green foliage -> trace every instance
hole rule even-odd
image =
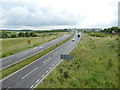
[[[29,64],[33,62],[42,56],[53,50],[67,41],[73,37],[73,34],[72,36],[60,42],[54,46],[51,47],[37,54],[26,59],[22,61],[12,65],[6,68],[1,71],[0,70],[0,75],[1,75],[0,78],[4,78],[9,75],[16,71]],[[64,77],[67,78],[68,78],[68,73],[66,72],[64,72]],[[1,73],[2,73],[3,74],[1,74]]]
[[[63,75],[64,78],[69,78],[69,75],[67,71],[65,71]]]
[[[73,60],[65,60],[60,63],[46,78],[44,83],[40,83],[36,88],[118,88],[118,52],[116,51],[118,47],[118,43],[116,39],[116,37],[111,38],[107,36],[105,37],[92,37],[92,41],[95,41],[91,44],[89,43],[90,41],[89,36],[85,34],[84,35],[81,41],[79,42],[75,48],[71,51],[70,55],[74,56]],[[68,72],[67,75],[69,75],[69,78],[64,78],[60,76],[64,76],[64,72]],[[50,79],[52,79],[57,82],[56,83],[50,82]],[[62,73],[61,74],[60,69],[62,69]],[[94,49],[92,48],[94,45]],[[57,78],[58,77],[60,78]]]
[[[96,32],[98,33],[93,32],[89,32],[91,33],[87,33],[91,36],[96,37],[102,37],[107,36],[103,33],[100,33]]]
[[[31,32],[30,31],[30,36],[35,37],[37,36],[35,33]]]
[[[2,52],[2,54],[0,54],[0,57],[4,57],[15,54],[16,53],[20,52],[27,49],[37,46],[52,40],[57,38],[63,35],[65,33],[63,32],[58,32],[60,33],[56,33],[49,35],[47,34],[49,33],[41,33],[40,32],[39,37],[26,37],[14,38],[10,38],[0,39],[0,42],[2,42],[1,45],[2,43],[2,48],[0,48],[0,49]],[[29,40],[31,41],[31,44],[27,44],[28,39]],[[41,36],[44,34],[46,34],[46,36],[44,37]]]
[[[2,38],[8,38],[9,37],[7,33],[4,31],[2,33]]]
[[[16,38],[18,36],[16,34],[12,34],[11,37],[12,38]]]
[[[26,32],[25,35],[26,37],[30,37],[30,33]]]
[[[25,37],[26,36],[25,33],[21,32],[18,34],[18,37]]]
[[[68,32],[67,29],[63,29],[65,30],[43,30],[33,31],[36,33],[45,33],[58,32]]]
[[[105,29],[100,32],[102,32],[110,34],[113,32],[111,31],[115,31],[116,33],[120,33],[120,28],[118,27],[112,27],[110,28],[105,28]]]

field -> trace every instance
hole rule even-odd
[[[23,61],[17,63],[12,65],[11,66],[6,68],[1,71],[0,72],[0,79],[4,78],[16,71],[31,63],[33,62],[44,55],[51,51],[55,49],[67,41],[72,38],[74,34],[72,36],[66,39],[51,47],[39,53],[38,53],[35,55],[23,60]],[[2,73],[2,74],[1,75],[1,73]]]
[[[118,88],[118,37],[116,36],[112,37],[108,35],[104,37],[93,37],[89,36],[86,34],[84,34],[83,38],[71,52],[70,55],[73,55],[74,59],[72,60],[66,60],[62,61],[49,75],[35,88]]]
[[[34,47],[47,42],[57,38],[61,36],[65,33],[67,32],[61,32],[57,33],[59,32],[55,32],[53,33],[41,33],[37,35],[40,37],[26,37],[16,38],[12,38],[0,39],[0,42],[2,42],[2,48],[0,48],[0,51],[2,51],[2,53],[0,53],[0,58],[3,57],[4,57],[17,53],[27,49],[30,48]],[[31,44],[26,43],[28,42],[26,41],[31,40]]]

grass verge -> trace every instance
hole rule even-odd
[[[49,75],[35,88],[118,88],[118,41],[117,36],[111,38],[110,36],[104,37],[93,37],[86,35],[84,35],[82,39],[70,53],[70,55],[73,55],[73,60],[66,60],[62,61]]]
[[[14,38],[8,38],[2,39],[4,38],[0,39],[0,42],[2,43],[0,46],[1,47],[3,48],[0,48],[1,54],[0,53],[0,58],[6,57],[20,52],[36,46],[43,44],[59,37],[63,35],[64,34],[66,34],[62,32],[58,33],[57,32],[55,33],[42,33],[38,35],[40,36],[36,37],[28,37]],[[31,42],[29,45],[27,42],[29,39]]]
[[[67,41],[72,38],[74,34],[72,36],[57,44],[56,45],[49,48],[37,54],[22,61],[12,65],[11,66],[6,68],[1,71],[0,70],[0,75],[1,75],[3,76],[0,76],[1,79],[6,77],[16,71],[29,64],[33,62],[42,56],[53,50]],[[1,74],[1,73],[2,73],[3,74]]]

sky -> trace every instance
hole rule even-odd
[[[95,27],[104,28],[108,27],[117,26],[118,24],[118,4],[119,0],[0,0],[0,29],[46,29],[73,28],[91,28]]]

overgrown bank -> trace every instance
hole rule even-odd
[[[74,56],[74,59],[72,60],[65,60],[53,70],[43,82],[36,87],[39,88],[118,88],[118,41],[117,36],[115,36],[111,38],[110,36],[104,37],[91,37],[87,35],[84,35],[83,39],[79,42],[77,46],[74,48],[70,54]]]

